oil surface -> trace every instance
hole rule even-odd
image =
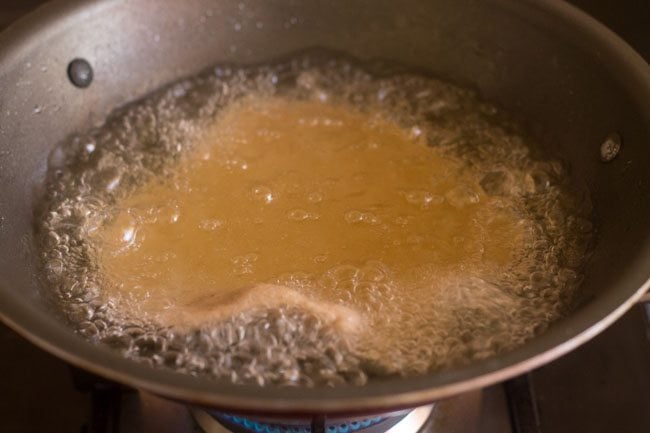
[[[201,76],[174,85],[113,115],[104,125],[61,145],[53,154],[42,233],[45,270],[64,312],[80,333],[111,345],[129,357],[184,372],[260,384],[362,384],[375,375],[411,375],[463,364],[514,348],[538,333],[570,307],[590,237],[589,206],[568,188],[568,177],[561,163],[532,157],[529,144],[507,117],[465,91],[433,79],[402,73],[369,72],[347,60],[321,54],[300,56],[288,62],[259,68],[216,68]]]

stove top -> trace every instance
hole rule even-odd
[[[62,361],[36,348],[0,323],[0,433],[60,432],[87,433],[182,433],[186,432],[251,433],[458,433],[633,433],[650,432],[650,302],[636,307],[598,337],[569,354],[528,374],[491,387],[463,394],[411,412],[401,412],[384,419],[377,416],[346,421],[321,419],[282,430],[272,423],[225,414],[209,414],[110,382],[69,367]],[[575,4],[598,18],[632,44],[646,59],[650,59],[650,40],[647,29],[647,18],[650,14],[650,1],[623,0],[614,7],[608,0],[570,0]],[[20,2],[0,2],[0,29],[44,1],[25,0]]]

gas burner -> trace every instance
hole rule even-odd
[[[189,409],[200,428],[206,433],[414,433],[419,432],[431,417],[434,408],[433,404],[413,409],[363,417],[346,418],[336,417],[331,418],[320,415],[309,418],[267,418],[236,415],[218,412],[210,412],[198,409]]]

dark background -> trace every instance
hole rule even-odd
[[[647,320],[650,309],[636,306],[622,319],[600,336],[562,359],[534,372],[529,379],[536,389],[541,420],[540,432],[548,433],[581,432],[650,432],[650,331]],[[72,387],[69,369],[65,363],[33,346],[0,323],[0,433],[81,432],[82,425],[87,421],[90,409],[90,399]],[[586,11],[612,29],[635,48],[646,60],[650,59],[650,0],[570,0],[574,4]],[[7,1],[0,0],[0,29],[44,2],[37,0]],[[582,365],[585,359],[591,359],[588,369]]]

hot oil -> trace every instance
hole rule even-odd
[[[214,126],[166,181],[153,181],[119,203],[120,211],[98,234],[102,243],[100,263],[114,284],[109,285],[108,296],[137,298],[153,316],[167,312],[165,320],[174,324],[178,309],[200,309],[208,299],[219,300],[240,289],[260,283],[283,282],[321,300],[349,302],[374,316],[385,303],[402,301],[414,285],[430,285],[443,276],[468,268],[488,268],[499,273],[510,264],[513,254],[521,253],[528,242],[525,226],[518,225],[520,217],[503,199],[485,196],[471,170],[463,170],[462,162],[426,145],[422,137],[415,137],[377,112],[359,113],[350,106],[311,101],[249,98],[224,109]],[[331,286],[325,274],[337,266],[369,263],[377,274],[390,274],[392,290],[374,297],[368,293],[344,292]],[[290,274],[297,274],[309,283],[292,284]],[[420,271],[423,266],[437,269],[433,276]]]
[[[524,138],[507,118],[469,93],[432,79],[404,74],[378,79],[345,60],[304,56],[288,63],[254,69],[218,68],[133,105],[96,130],[76,138],[59,150],[58,162],[51,164],[50,201],[44,224],[46,269],[66,312],[81,333],[119,348],[126,356],[191,373],[264,384],[365,383],[369,375],[416,374],[465,363],[515,347],[540,332],[570,306],[590,235],[589,208],[570,191],[564,167],[557,162],[534,159]]]

